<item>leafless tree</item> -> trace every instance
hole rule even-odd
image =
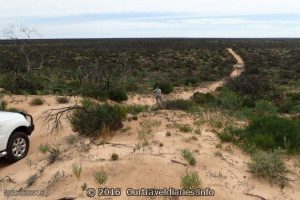
[[[13,41],[16,49],[24,58],[26,63],[25,66],[21,66],[21,68],[23,68],[28,72],[31,70],[38,70],[43,68],[43,64],[44,60],[42,55],[39,63],[39,66],[35,66],[37,65],[35,61],[31,58],[32,50],[32,39],[34,35],[37,36],[41,36],[38,32],[31,28],[21,27],[9,26],[8,28],[3,31],[5,37],[8,39]]]

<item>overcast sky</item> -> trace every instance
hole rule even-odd
[[[115,38],[138,37],[300,37],[300,0],[0,0],[0,28],[4,29],[11,25],[30,27],[35,29],[40,33],[42,38]],[[2,33],[0,38],[4,38]]]

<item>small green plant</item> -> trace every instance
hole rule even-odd
[[[108,176],[106,172],[102,169],[98,171],[94,171],[93,174],[94,177],[96,182],[101,185],[106,183],[106,182],[108,178]]]
[[[191,165],[193,166],[196,165],[196,160],[192,153],[189,149],[183,149],[181,153],[183,158]]]
[[[44,104],[44,100],[43,99],[39,97],[37,97],[33,98],[30,102],[31,107],[32,106],[36,106],[43,105]]]
[[[69,145],[72,145],[76,143],[78,139],[75,135],[71,135],[67,137],[66,140]]]
[[[182,125],[178,125],[178,127],[179,131],[186,133],[191,132],[192,132],[193,129],[192,128],[189,124],[180,124]]]
[[[186,172],[184,176],[181,177],[181,184],[182,188],[187,189],[196,189],[200,187],[202,183],[201,178],[200,180],[199,176],[197,172]]]
[[[59,157],[61,153],[60,149],[57,147],[51,147],[49,150],[50,153],[48,157],[48,164],[53,164]]]
[[[115,161],[119,159],[119,155],[115,153],[114,152],[111,156],[111,160]]]
[[[82,169],[82,165],[77,163],[73,163],[75,164],[72,164],[72,171],[76,178],[77,177],[79,179],[81,175]]]
[[[60,104],[66,104],[70,102],[68,101],[70,101],[68,97],[63,96],[61,97],[56,97],[56,102]]]
[[[47,154],[45,153],[49,152],[50,148],[49,144],[40,144],[39,147],[39,151],[44,154]]]
[[[31,159],[27,158],[26,161],[26,163],[29,167],[30,169],[34,163]]]
[[[272,184],[277,184],[282,188],[289,184],[288,183],[289,179],[288,180],[287,174],[290,173],[286,166],[282,160],[279,151],[270,152],[270,153],[265,152],[261,151],[259,151],[253,155],[252,160],[248,165],[249,171],[255,175],[255,176],[260,177],[267,178],[270,182]]]

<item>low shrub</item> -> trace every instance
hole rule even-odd
[[[48,164],[52,164],[58,159],[61,154],[61,152],[59,148],[57,147],[50,147],[50,149],[48,150],[50,153],[48,157]]]
[[[174,88],[173,84],[168,82],[158,82],[160,83],[156,83],[154,86],[155,89],[156,87],[160,88],[163,94],[171,94],[169,93],[173,92]]]
[[[255,176],[260,177],[266,178],[269,180],[271,184],[277,184],[282,188],[287,185],[289,180],[287,176],[289,172],[289,171],[286,166],[282,160],[279,152],[277,151],[268,153],[266,152],[259,151],[253,155],[252,160],[248,165],[249,171],[255,175]]]
[[[247,128],[239,129],[227,128],[222,134],[218,134],[221,140],[228,142],[233,142],[241,146],[245,149],[252,149],[255,147],[262,150],[274,150],[278,148],[284,149],[289,153],[295,153],[300,151],[300,120],[296,119],[288,119],[276,116],[256,116],[250,123]]]
[[[120,102],[128,100],[128,97],[125,91],[121,89],[112,89],[114,90],[110,90],[108,93],[109,99],[113,101]]]
[[[30,105],[33,106],[43,105],[44,104],[44,100],[43,99],[39,97],[37,97],[33,98],[30,102]]]
[[[95,103],[89,100],[83,100],[82,104],[81,109],[76,109],[70,117],[70,120],[73,130],[81,135],[91,136],[95,137],[101,135],[104,130],[114,130],[118,129],[122,127],[122,121],[126,118],[126,114],[125,110],[121,107],[117,105],[101,104]]]
[[[188,124],[181,124],[177,125],[177,126],[179,130],[180,131],[185,133],[192,132],[193,128]]]
[[[130,105],[125,108],[127,113],[129,113],[133,115],[136,115],[142,112],[147,112],[149,110],[149,106],[147,105]]]
[[[221,90],[219,96],[218,95],[218,100],[220,107],[227,109],[234,110],[235,110],[239,109],[241,105],[239,97],[235,92],[226,88]]]
[[[199,176],[197,172],[186,172],[184,176],[181,177],[181,184],[182,188],[187,189],[196,189],[200,187],[202,183],[201,178],[200,180]]]
[[[111,156],[111,160],[115,161],[119,159],[119,155],[115,153],[114,152]]]
[[[189,100],[178,99],[176,100],[168,100],[164,102],[165,106],[166,109],[171,110],[179,110],[188,111],[192,111],[196,105],[195,104],[193,101]]]
[[[215,97],[212,94],[208,93],[204,94],[204,93],[197,92],[193,94],[193,98],[194,102],[196,102],[198,104],[210,104],[214,102],[215,101]]]
[[[56,97],[56,99],[57,103],[61,104],[65,104],[69,103],[69,101],[68,97],[67,97],[61,96],[63,97]]]

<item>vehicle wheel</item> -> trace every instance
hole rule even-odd
[[[17,132],[13,132],[8,141],[7,150],[7,158],[9,162],[16,162],[20,160],[26,156],[29,150],[29,141],[28,136],[26,133],[19,131],[15,131]]]

